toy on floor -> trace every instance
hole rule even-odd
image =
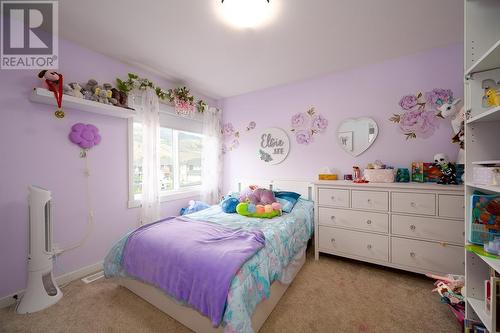
[[[201,201],[190,200],[189,203],[188,207],[182,208],[181,207],[180,215],[184,215],[192,213],[206,209],[210,207],[211,206],[206,203]]]
[[[437,183],[440,184],[457,184],[456,173],[456,168],[454,164],[450,162],[449,158],[446,154],[442,153],[437,153],[434,157],[435,166],[441,171],[442,175],[440,179]]]
[[[441,302],[447,304],[450,308],[460,323],[463,324],[465,316],[465,303],[463,294],[464,292],[465,280],[464,276],[460,275],[447,274],[446,276],[440,276],[428,273],[426,276],[436,280],[438,280],[433,284],[437,287],[431,291],[436,292],[441,296]]]

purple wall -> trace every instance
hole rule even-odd
[[[391,115],[400,111],[398,103],[402,95],[439,88],[450,88],[458,98],[463,96],[463,45],[455,45],[410,56],[389,60],[385,62],[341,72],[318,78],[229,98],[222,101],[225,122],[230,122],[242,133],[239,148],[225,154],[224,179],[225,189],[228,190],[235,180],[242,177],[265,178],[273,178],[316,179],[318,172],[325,166],[332,168],[341,173],[351,173],[352,165],[359,165],[364,168],[368,162],[372,162],[377,159],[398,167],[408,167],[412,161],[431,161],[436,152],[446,152],[455,160],[459,146],[450,143],[452,135],[451,123],[447,120],[441,121],[440,128],[431,138],[406,141],[396,125],[387,121]],[[307,111],[312,105],[329,120],[329,127],[326,133],[314,137],[316,141],[308,146],[297,144],[294,137],[290,135],[291,149],[288,158],[279,165],[269,166],[259,160],[256,149],[259,132],[267,127],[281,127],[290,134],[290,119],[295,113]],[[369,116],[375,119],[379,127],[379,136],[369,150],[356,158],[351,157],[338,146],[335,133],[338,126],[344,118]],[[245,128],[252,119],[257,122],[257,129],[251,132],[245,132]]]
[[[84,246],[61,256],[55,264],[57,275],[75,270],[99,262],[113,243],[126,232],[138,224],[139,209],[127,209],[128,195],[127,124],[125,119],[113,118],[75,110],[67,110],[66,118],[59,120],[53,116],[54,107],[32,103],[27,99],[33,87],[42,85],[36,76],[39,71],[3,70],[0,74],[0,104],[2,113],[0,123],[0,227],[0,298],[24,287],[26,282],[27,228],[28,223],[27,188],[29,184],[35,184],[52,190],[55,203],[54,240],[61,248],[78,241],[85,232],[87,211],[85,197],[84,160],[79,158],[79,149],[68,141],[67,136],[72,125],[77,122],[92,123],[98,126],[103,138],[102,143],[89,152],[89,161],[92,173],[91,189],[95,213],[95,228],[88,241]],[[169,88],[173,85],[151,74],[134,68],[68,42],[61,42],[60,47],[60,70],[68,81],[86,82],[91,76],[101,83],[108,82],[114,83],[115,77],[125,77],[129,71],[146,76],[164,88]],[[176,214],[189,198],[162,204],[163,215]],[[213,100],[205,98],[211,104],[215,104]]]

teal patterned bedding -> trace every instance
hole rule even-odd
[[[242,266],[232,281],[228,296],[226,309],[223,318],[222,324],[226,333],[238,332],[245,333],[252,333],[251,318],[258,303],[269,297],[271,283],[281,278],[284,269],[307,243],[313,233],[313,202],[300,198],[291,213],[271,219],[250,218],[235,214],[224,213],[218,205],[214,206],[202,211],[190,214],[185,216],[197,220],[208,221],[232,228],[259,229],[264,233],[266,240],[266,245]],[[105,258],[104,269],[106,277],[128,277],[121,267],[123,250],[129,234],[118,241],[113,247]]]

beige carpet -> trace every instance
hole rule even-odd
[[[437,332],[460,332],[460,327],[447,307],[439,302],[439,297],[435,294],[431,294],[432,282],[423,276],[330,256],[321,256],[319,262],[314,261],[313,254],[309,250],[307,262],[262,328],[260,332]],[[16,315],[13,307],[0,309],[0,332],[191,332],[188,329],[125,289],[102,279],[89,285],[84,284],[80,281],[75,281],[64,288],[64,297],[59,303],[43,311],[28,315]]]

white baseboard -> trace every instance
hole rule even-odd
[[[94,273],[103,269],[103,261],[90,265],[68,273],[59,276],[55,278],[57,285],[63,285],[68,283],[82,278],[90,274]],[[22,289],[10,295],[0,298],[0,309],[11,305],[16,302],[15,296],[17,296],[19,300],[23,294],[26,289]]]

